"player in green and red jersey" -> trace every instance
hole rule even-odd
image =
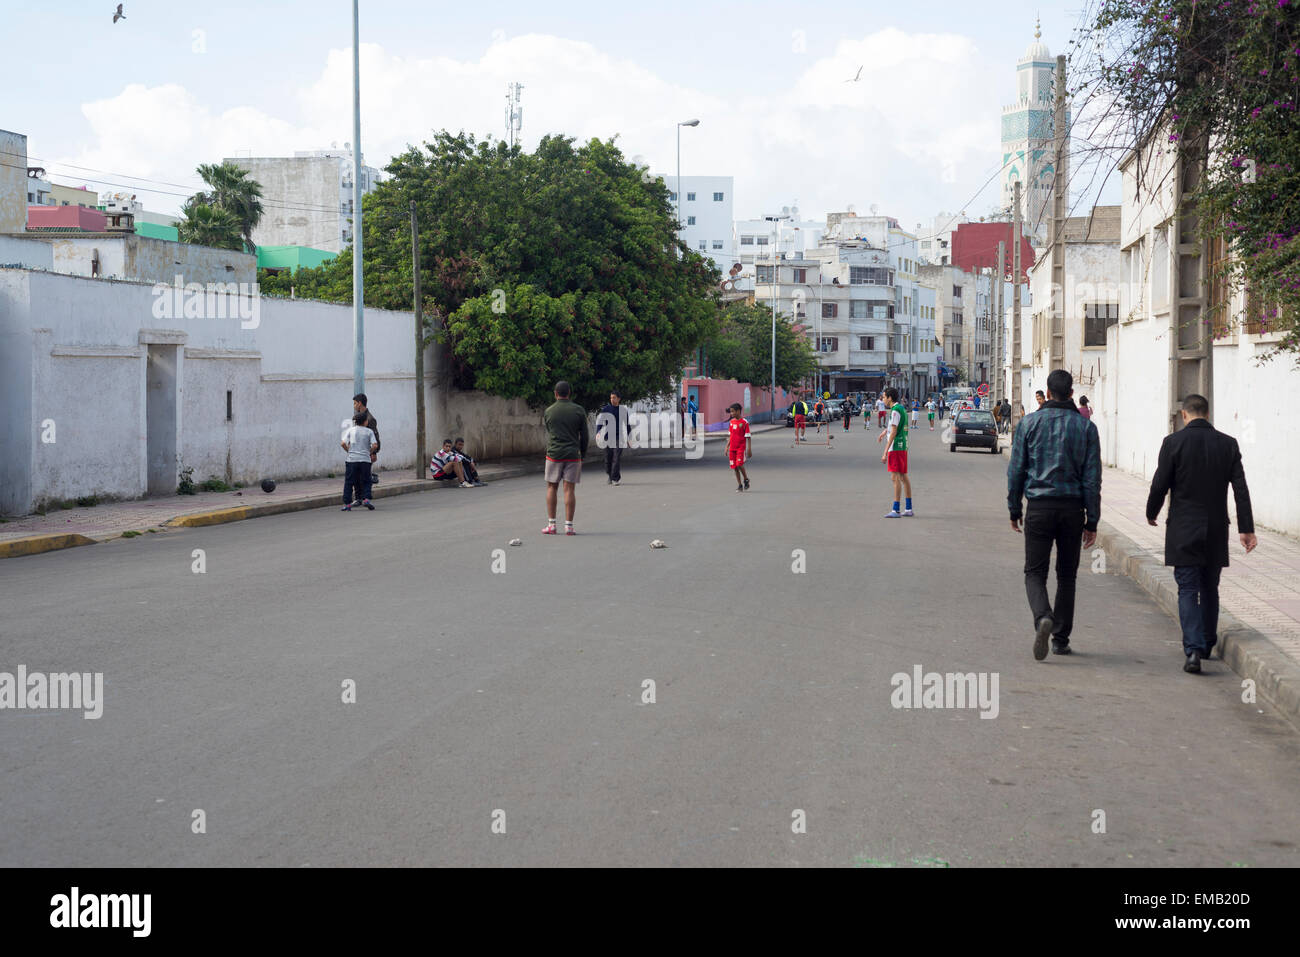
[[[885,395],[891,406],[887,429],[878,435],[878,442],[888,437],[887,449],[882,455],[881,461],[886,464],[892,480],[894,498],[891,511],[886,514],[886,518],[913,517],[910,481],[908,475],[908,437],[907,410],[901,402],[896,387],[885,388]],[[900,512],[900,497],[905,498],[905,509]]]

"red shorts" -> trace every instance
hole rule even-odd
[[[908,452],[891,450],[887,454],[887,471],[903,474],[907,474],[908,470]]]
[[[745,461],[745,449],[740,449],[728,448],[728,459],[730,468],[735,469],[743,465]]]
[[[801,414],[796,414],[794,418],[794,428],[805,428],[805,415]]]

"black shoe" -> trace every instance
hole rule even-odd
[[[379,476],[375,473],[371,478],[372,485],[379,483]]]
[[[1051,640],[1051,649],[1053,654],[1062,655],[1070,655],[1072,652],[1068,639],[1061,639],[1054,636]]]
[[[744,489],[749,491],[750,485],[750,481],[747,477],[744,480]]]
[[[1214,658],[1215,650],[1218,645],[1212,645],[1207,649],[1206,653],[1202,656],[1203,660],[1210,660]]]
[[[1045,616],[1037,620],[1035,639],[1033,647],[1033,657],[1039,661],[1046,659],[1048,649],[1048,642],[1054,623],[1053,617]]]
[[[1183,669],[1186,673],[1201,674],[1201,657],[1200,653],[1195,651],[1187,656]]]

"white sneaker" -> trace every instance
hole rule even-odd
[[[472,488],[476,487],[472,484],[467,482],[463,482],[458,486],[461,488]]]

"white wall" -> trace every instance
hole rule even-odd
[[[37,269],[51,270],[53,265],[52,243],[36,239],[30,239],[19,236],[10,236],[0,235],[0,265],[14,265]]]
[[[21,233],[27,228],[27,139],[25,135],[0,129],[0,233]]]
[[[273,299],[259,300],[256,325],[236,317],[154,319],[152,285],[0,268],[0,383],[5,407],[22,426],[5,430],[4,454],[0,458],[0,513],[27,513],[36,502],[89,495],[127,499],[145,495],[150,437],[146,395],[148,343],[175,344],[176,415],[154,415],[156,449],[158,423],[174,422],[181,467],[193,467],[196,481],[215,476],[231,482],[306,477],[341,471],[340,423],[352,413],[352,309],[343,305]],[[370,308],[366,312],[366,389],[384,441],[379,464],[386,469],[415,467],[413,316]],[[539,413],[523,403],[475,394],[444,394],[426,374],[427,448],[448,434],[465,437],[472,454],[479,458],[540,453],[546,443]],[[40,442],[41,423],[55,422],[56,443]],[[231,419],[226,418],[226,391],[231,393]]]

